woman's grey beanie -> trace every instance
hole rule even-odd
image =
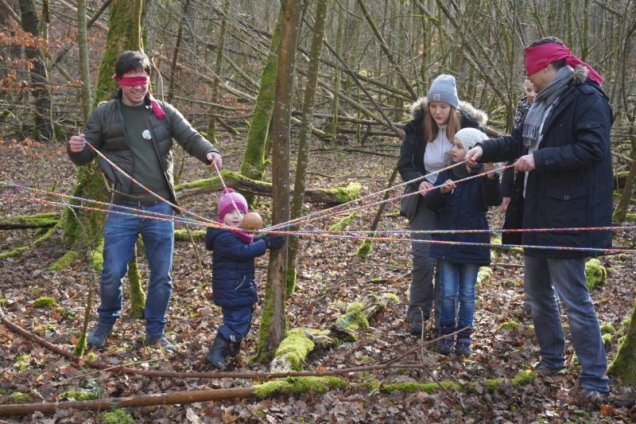
[[[458,99],[455,79],[452,75],[442,74],[435,78],[432,83],[428,92],[427,99],[428,102],[443,102],[449,104],[454,108],[458,108]]]

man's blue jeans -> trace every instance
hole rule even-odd
[[[112,327],[121,313],[122,291],[122,280],[128,269],[128,264],[132,257],[138,234],[142,236],[150,272],[150,276],[144,313],[146,321],[146,335],[151,336],[163,335],[166,320],[165,316],[172,289],[171,271],[174,245],[174,224],[171,218],[173,214],[171,206],[163,202],[156,205],[139,207],[142,210],[164,215],[161,219],[143,218],[135,216],[135,212],[115,206],[111,208],[104,229],[103,269],[100,282],[100,291],[101,303],[98,309],[100,323]],[[120,211],[125,214],[114,213]]]
[[[457,316],[457,328],[473,327],[473,320],[475,305],[475,286],[479,265],[473,264],[468,264],[454,263],[443,260],[438,260],[438,271],[440,287],[440,324],[441,326],[454,324]],[[457,311],[457,304],[459,301],[459,311]]]
[[[593,304],[586,287],[585,266],[585,258],[557,259],[525,256],[525,292],[532,310],[532,315],[536,334],[540,347],[541,361],[549,368],[559,368],[565,365],[564,353],[565,345],[563,330],[557,305],[554,289],[558,292],[568,318],[574,349],[581,365],[579,384],[583,389],[597,391],[605,393],[609,391],[609,383],[606,374],[607,362],[598,321]]]

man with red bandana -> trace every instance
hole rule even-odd
[[[611,225],[612,205],[612,170],[610,146],[610,133],[613,117],[608,98],[601,88],[604,79],[589,65],[580,61],[558,38],[548,37],[531,44],[525,51],[525,65],[527,76],[533,83],[537,96],[523,123],[510,135],[484,141],[469,151],[466,156],[468,163],[516,160],[514,168],[524,176],[524,198],[523,229],[554,228],[551,232],[524,232],[523,237],[525,266],[524,289],[531,308],[541,359],[534,369],[541,374],[554,374],[565,368],[565,341],[554,289],[558,292],[568,317],[573,346],[581,367],[577,391],[589,399],[597,399],[608,394],[607,362],[596,313],[586,286],[585,267],[586,256],[594,255],[611,246],[611,231],[559,231],[558,227],[607,227]]]
[[[155,99],[149,93],[150,62],[144,53],[137,51],[125,51],[117,59],[114,78],[119,88],[113,99],[100,103],[90,115],[83,134],[69,138],[67,151],[71,160],[77,165],[87,165],[97,154],[96,149],[109,160],[101,158],[99,164],[108,181],[112,204],[104,229],[103,266],[100,281],[100,305],[98,309],[98,320],[87,338],[88,345],[98,349],[103,349],[121,312],[122,282],[133,254],[138,234],[142,236],[150,272],[144,315],[146,322],[144,345],[158,345],[171,353],[176,349],[165,337],[166,313],[172,289],[171,271],[174,245],[174,229],[172,204],[176,203],[173,182],[173,167],[172,154],[173,138],[188,153],[204,163],[220,169],[222,165],[221,155],[172,105]],[[116,168],[122,169],[131,179]]]

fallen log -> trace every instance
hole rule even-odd
[[[318,203],[330,205],[334,205],[348,202],[357,198],[359,194],[361,187],[359,183],[351,183],[346,187],[341,187],[318,189],[308,189],[305,193],[305,200],[311,203]],[[272,197],[272,184],[268,182],[253,180],[235,172],[223,170],[221,174],[226,185],[231,187],[236,190],[262,196]],[[175,189],[178,199],[182,200],[189,197],[203,194],[215,191],[220,192],[223,188],[223,183],[219,177],[202,179],[177,185]]]

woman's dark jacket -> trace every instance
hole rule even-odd
[[[489,206],[496,206],[500,204],[502,199],[499,178],[489,179],[485,177],[480,177],[458,183],[455,189],[451,193],[442,194],[438,187],[422,198],[422,202],[437,213],[435,230],[489,230],[486,214]],[[432,235],[433,241],[430,250],[431,257],[455,263],[485,265],[490,264],[490,236],[488,232],[470,233],[436,233]],[[458,180],[469,175],[465,172],[456,172],[457,167],[441,172],[435,184],[440,187],[447,179]],[[481,243],[486,245],[482,246],[460,244],[456,245],[435,243],[435,241],[447,241],[465,243]]]
[[[524,229],[541,228],[610,226],[612,213],[612,168],[610,146],[610,131],[613,120],[612,112],[607,96],[597,84],[589,81],[583,83],[573,80],[551,110],[543,125],[543,136],[537,149],[533,154],[536,168],[528,174],[525,192],[523,223]],[[579,248],[611,248],[611,231],[563,231],[536,232],[523,233],[523,244],[527,246],[565,246]],[[514,160],[523,154],[524,146],[521,131],[513,131],[512,135],[481,142],[483,150],[482,162]],[[599,252],[526,248],[526,255],[559,258],[590,256]]]
[[[255,268],[254,259],[264,254],[266,250],[266,243],[264,239],[255,239],[251,244],[243,240],[234,232],[226,229],[208,228],[205,240],[206,248],[213,251],[213,294],[212,299],[216,305],[231,308],[252,305],[257,301],[257,289],[255,279]]]
[[[424,155],[427,143],[424,138],[423,122],[427,107],[427,102],[426,98],[421,98],[411,105],[411,112],[412,120],[404,126],[405,136],[400,147],[400,155],[397,166],[400,174],[404,182],[413,180],[429,173],[424,166]],[[461,124],[462,128],[469,127],[483,129],[488,119],[485,113],[475,108],[469,103],[461,101],[457,109],[461,114]],[[416,192],[421,182],[421,180],[410,184],[410,189]],[[421,195],[416,196],[421,200]]]

